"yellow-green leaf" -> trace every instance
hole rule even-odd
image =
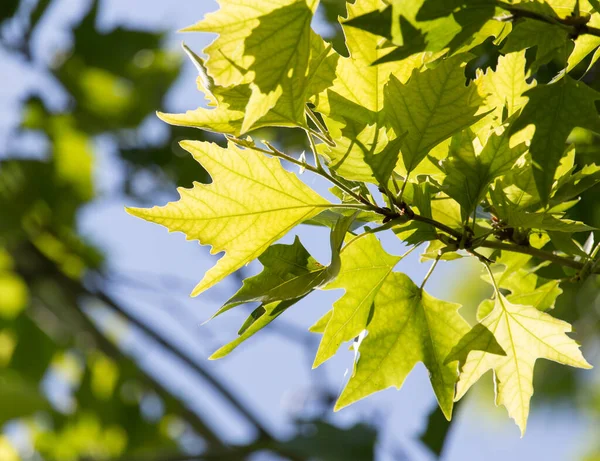
[[[591,368],[590,364],[584,359],[577,343],[565,334],[572,331],[571,325],[555,318],[533,307],[511,303],[501,294],[497,294],[493,310],[460,341],[447,360],[460,360],[460,375],[456,390],[456,400],[460,399],[475,382],[488,370],[493,369],[496,383],[496,404],[505,406],[510,414],[524,434],[530,407],[530,400],[533,393],[533,371],[536,360],[543,358],[571,366],[583,368]],[[481,340],[485,335],[491,333],[506,355],[500,355],[497,350],[490,350],[491,339]]]
[[[215,144],[202,142],[185,141],[181,143],[211,175],[213,183],[207,184],[195,183],[192,189],[179,188],[180,200],[163,206],[146,209],[133,208],[127,209],[131,214],[166,227],[171,231],[183,232],[189,240],[199,240],[201,244],[212,244],[212,255],[225,250],[225,255],[205,275],[192,294],[194,296],[209,288],[230,274],[259,256],[273,243],[302,221],[314,216],[332,205],[314,192],[297,178],[294,174],[283,169],[278,159],[269,157],[252,150],[244,150],[230,144],[228,148],[222,148]]]
[[[384,102],[383,88],[392,74],[398,79],[404,82],[409,78],[413,69],[420,68],[434,56],[430,53],[420,53],[403,61],[374,65],[372,64],[388,52],[380,46],[383,42],[382,37],[351,26],[353,19],[370,12],[377,11],[385,5],[382,0],[365,0],[347,4],[348,14],[342,25],[350,56],[338,58],[335,71],[336,77],[332,85],[315,98],[316,110],[325,116],[325,121],[336,143],[334,147],[323,147],[323,152],[330,161],[330,167],[347,179],[378,183],[372,167],[364,157],[391,157],[395,164],[399,150],[383,152],[388,142],[387,130],[384,129],[381,112]]]
[[[404,166],[409,173],[413,171],[429,152],[434,147],[455,133],[475,123],[483,114],[477,115],[479,108],[483,101],[474,82],[467,85],[464,70],[464,54],[442,61],[435,68],[419,72],[415,70],[406,85],[393,76],[385,87],[385,113],[387,121],[398,136],[406,132],[401,149]]]
[[[313,366],[317,367],[335,354],[341,344],[356,337],[366,328],[373,302],[378,291],[386,279],[391,273],[393,268],[400,260],[400,256],[392,256],[385,252],[377,238],[371,233],[350,242],[341,250],[341,270],[336,279],[325,287],[327,289],[345,288],[345,293],[333,306],[333,312],[325,329]]]
[[[458,375],[457,362],[446,363],[445,359],[457,343],[469,330],[469,326],[457,311],[460,305],[441,301],[420,290],[406,275],[399,273],[392,273],[385,281],[375,297],[373,318],[367,328],[368,333],[359,346],[360,357],[355,366],[354,372],[336,404],[336,411],[375,392],[394,386],[399,389],[408,375],[417,363],[423,362],[428,369],[430,378],[437,400],[446,418],[450,420],[452,414],[454,391]]]
[[[535,133],[531,142],[530,150],[533,163],[533,172],[539,194],[543,204],[547,203],[553,185],[555,172],[564,153],[568,136],[575,127],[582,127],[600,133],[600,122],[594,101],[600,99],[600,94],[582,82],[576,81],[567,75],[559,81],[546,85],[539,85],[525,93],[529,100],[520,115],[511,128],[514,134],[531,124],[535,125]]]
[[[218,33],[218,37],[204,51],[210,56],[206,63],[208,72],[217,85],[225,87],[247,83],[251,92],[244,113],[241,132],[246,132],[253,128],[259,120],[274,110],[280,118],[294,124],[303,126],[305,122],[304,112],[311,73],[309,69],[315,57],[314,53],[320,54],[318,47],[314,47],[315,41],[323,43],[311,29],[311,21],[319,0],[220,0],[220,10],[205,16],[203,20],[183,30]]]

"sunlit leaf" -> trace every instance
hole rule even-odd
[[[231,144],[226,150],[214,144],[197,142],[186,142],[182,144],[211,175],[213,183],[209,185],[196,183],[192,189],[179,189],[181,199],[165,206],[148,209],[130,208],[129,212],[134,215],[165,226],[171,231],[179,231],[185,233],[188,239],[212,245],[212,254],[225,250],[225,255],[205,275],[192,294],[196,295],[209,288],[233,272],[259,256],[273,243],[302,221],[314,216],[331,205],[297,179],[295,175],[281,168],[279,160],[248,149],[243,150]]]

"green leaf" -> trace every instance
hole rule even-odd
[[[584,166],[581,170],[566,176],[564,181],[558,185],[556,192],[552,196],[550,202],[552,204],[559,204],[578,196],[585,191],[599,183],[600,183],[600,166],[593,164]]]
[[[349,57],[340,57],[335,68],[336,77],[332,85],[314,99],[316,110],[324,116],[326,124],[336,144],[334,147],[322,145],[322,152],[328,159],[329,167],[346,179],[376,183],[390,174],[389,167],[398,158],[397,139],[402,133],[390,138],[383,124],[381,112],[384,104],[383,89],[392,74],[403,81],[407,80],[415,67],[420,67],[429,60],[432,56],[418,55],[403,62],[375,65],[373,63],[388,52],[380,48],[382,38],[352,26],[352,19],[377,10],[384,5],[381,0],[365,0],[348,5],[348,15],[342,26],[349,52]],[[393,147],[386,147],[390,141],[395,143]]]
[[[241,131],[245,133],[255,127],[258,121],[272,111],[277,114],[281,124],[285,121],[291,126],[306,126],[304,111],[312,75],[320,65],[319,60],[326,52],[321,40],[311,29],[311,21],[319,0],[277,0],[273,2],[264,2],[256,0],[221,0],[219,11],[206,15],[203,20],[183,30],[217,33],[219,37],[204,50],[209,56],[206,66],[209,74],[217,85],[224,87],[246,84],[251,92],[245,108]]]
[[[170,114],[158,112],[159,118],[172,125],[193,127],[218,133],[231,134],[239,136],[241,132],[245,108],[251,95],[251,90],[248,85],[235,85],[227,87],[218,86],[208,74],[204,61],[185,45],[183,47],[199,72],[198,83],[199,90],[205,94],[212,108],[199,108],[189,111],[184,114]]]
[[[492,268],[497,285],[501,288],[509,291],[507,298],[511,303],[531,306],[541,311],[546,311],[554,308],[557,297],[561,295],[563,291],[559,286],[560,280],[548,280],[535,274],[537,267],[529,267],[532,256],[503,251],[496,261]],[[480,306],[478,314],[482,318],[493,309],[493,300],[487,300],[482,303],[488,303],[487,308]],[[484,279],[493,286],[493,281],[486,275]],[[544,238],[542,246],[548,239]],[[499,270],[499,266],[503,266],[503,270]],[[536,248],[540,244],[535,244]]]
[[[488,94],[485,103],[486,107],[493,111],[490,115],[496,119],[499,123],[503,123],[503,113],[506,109],[506,115],[509,117],[520,110],[526,103],[528,98],[522,95],[530,89],[535,86],[535,81],[528,83],[527,80],[530,76],[529,72],[526,72],[526,62],[525,51],[506,54],[499,57],[497,65],[495,70],[489,69],[484,73],[478,69],[477,74],[477,80],[481,93]]]
[[[569,72],[573,69],[593,51],[596,50],[592,58],[587,67],[586,72],[590,70],[600,56],[597,49],[600,45],[600,37],[589,34],[584,34],[577,37],[574,43],[574,48],[568,58],[566,71]],[[595,1],[586,1],[582,0],[577,3],[581,15],[589,14],[589,21],[586,25],[590,27],[600,28],[600,12],[591,4]],[[571,14],[573,10],[565,14],[565,16]]]
[[[230,274],[259,256],[271,245],[299,223],[316,215],[332,205],[310,189],[293,174],[284,170],[278,160],[249,149],[243,150],[231,144],[226,149],[210,143],[186,141],[181,144],[211,175],[213,183],[208,185],[197,183],[190,189],[179,188],[180,200],[164,206],[149,209],[129,208],[128,212],[133,215],[165,226],[171,231],[184,232],[189,240],[198,240],[203,244],[212,244],[212,255],[225,250],[225,254],[205,276],[192,292],[193,297],[211,287]]]
[[[434,147],[457,132],[475,123],[483,115],[477,115],[479,106],[483,101],[474,83],[465,84],[464,63],[465,56],[461,55],[441,61],[437,67],[420,72],[415,70],[407,84],[402,84],[394,75],[384,89],[386,119],[397,135],[406,133],[401,146],[404,166],[410,174]]]
[[[418,288],[406,275],[399,273],[392,273],[382,285],[375,296],[373,318],[367,328],[368,333],[359,346],[360,357],[355,366],[354,372],[334,408],[338,410],[377,391],[393,386],[399,389],[407,376],[417,363],[423,362],[428,369],[431,382],[440,407],[447,419],[451,419],[453,405],[454,389],[458,376],[456,363],[443,363],[455,344],[469,331],[469,325],[458,313],[459,305],[445,302],[434,298]]]
[[[278,301],[267,304],[261,304],[250,316],[246,321],[240,330],[238,338],[221,347],[210,356],[208,360],[216,360],[225,357],[238,347],[242,343],[267,326],[286,310],[302,298],[296,298],[282,301]]]
[[[531,19],[524,18],[517,23],[508,37],[502,51],[504,53],[509,53],[521,51],[530,48],[536,47],[536,55],[535,59],[531,65],[532,72],[536,72],[541,65],[546,64],[556,58],[564,61],[570,52],[571,42],[567,31],[553,24]],[[547,8],[552,11],[550,7]]]
[[[217,315],[233,307],[244,303],[255,302],[270,303],[270,302],[296,298],[309,292],[314,288],[325,282],[327,274],[327,268],[322,265],[311,256],[296,236],[294,243],[290,245],[278,244],[272,246],[258,258],[265,269],[259,274],[244,280],[242,288],[225,303],[224,307],[218,311]]]
[[[330,266],[324,266],[311,256],[302,244],[297,235],[292,245],[278,244],[269,247],[258,259],[265,269],[257,275],[244,280],[243,285],[237,293],[233,295],[215,315],[216,316],[234,307],[244,303],[257,302],[268,304],[273,302],[298,298],[308,294],[314,289],[328,282],[338,275],[341,265],[340,252],[345,236],[354,219],[354,215],[349,217],[341,217],[331,233],[330,242],[332,257]]]
[[[408,2],[400,0],[394,0],[391,21],[392,39],[394,43],[401,46],[393,53],[393,59],[400,59],[420,51],[431,51],[436,52],[448,49],[452,52],[459,50],[466,51],[484,42],[488,37],[493,36],[499,37],[507,26],[499,21],[492,21],[495,11],[495,4],[486,0],[458,0],[454,1],[424,0]]]
[[[600,133],[600,121],[593,101],[600,99],[600,94],[583,83],[573,79],[565,75],[560,81],[545,85],[539,85],[524,94],[530,99],[519,117],[512,126],[512,132],[516,133],[531,124],[535,125],[535,133],[531,142],[530,149],[533,165],[533,174],[543,204],[547,204],[554,179],[554,175],[564,151],[567,138],[574,127],[581,127]]]
[[[333,314],[333,310],[330,310],[324,314],[318,321],[309,328],[309,331],[313,333],[324,333],[325,330],[327,325]]]
[[[450,154],[444,165],[447,174],[443,183],[445,193],[456,200],[461,206],[462,220],[466,221],[486,195],[489,187],[494,180],[510,170],[518,159],[527,149],[524,143],[518,145],[512,148],[509,143],[510,135],[507,129],[500,129],[492,132],[483,148],[470,130],[465,130],[459,134],[454,136],[451,145]]]
[[[345,288],[345,293],[333,306],[333,312],[322,337],[313,366],[317,367],[335,354],[341,343],[351,340],[357,336],[366,328],[375,296],[394,267],[400,260],[400,256],[392,256],[384,251],[378,239],[372,234],[367,234],[356,238],[348,243],[341,251],[341,269],[337,278],[325,287],[327,289]]]
[[[496,403],[504,405],[520,429],[522,434],[525,432],[533,388],[532,382],[534,366],[537,359],[543,358],[576,367],[592,368],[583,357],[577,343],[565,334],[572,331],[571,325],[548,315],[531,306],[519,305],[509,302],[502,294],[498,294],[492,311],[462,339],[446,360],[460,360],[460,375],[456,390],[456,400],[460,399],[473,384],[488,370],[493,369],[496,383]],[[491,333],[506,355],[499,355],[497,348],[492,349],[489,345],[490,341],[485,332]]]
[[[407,183],[404,191],[403,198],[410,206],[422,216],[432,219],[432,197],[435,191],[429,182],[427,181],[417,184]],[[429,224],[413,220],[404,225],[394,227],[394,234],[408,245],[414,245],[419,244],[425,241],[437,240],[437,233],[435,228]]]
[[[523,211],[517,208],[513,203],[509,202],[503,194],[499,191],[494,190],[491,196],[494,207],[494,212],[497,217],[501,219],[503,224],[507,227],[527,229],[532,229],[570,233],[594,230],[595,229],[581,222],[565,219],[563,219],[564,213],[532,212]]]

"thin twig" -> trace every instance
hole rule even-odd
[[[435,260],[432,264],[425,277],[419,289],[421,291],[422,291],[426,283],[434,271],[442,255],[439,251],[438,254]]]

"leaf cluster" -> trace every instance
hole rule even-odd
[[[529,410],[535,361],[542,358],[581,368],[591,368],[569,334],[571,325],[550,315],[562,285],[600,272],[597,244],[581,245],[578,234],[596,229],[568,216],[582,194],[600,182],[600,167],[592,163],[577,167],[578,148],[569,141],[574,127],[600,134],[600,120],[595,105],[600,93],[571,75],[573,69],[596,62],[600,40],[600,15],[591,3],[535,2],[362,0],[347,4],[347,15],[340,22],[349,56],[340,54],[311,28],[318,0],[220,0],[220,9],[185,30],[218,34],[205,51],[207,60],[185,48],[199,72],[198,85],[209,105],[180,114],[158,114],[166,122],[225,135],[227,146],[190,141],[181,144],[210,173],[213,182],[179,190],[180,199],[159,208],[129,208],[129,213],[181,233],[224,254],[193,291],[196,296],[258,257],[264,271],[244,281],[242,288],[214,315],[219,315],[243,303],[259,303],[231,343],[220,348],[212,357],[220,359],[316,289],[344,289],[344,293],[310,330],[323,336],[314,363],[315,368],[332,357],[343,343],[354,340],[357,357],[352,375],[337,402],[336,410],[387,387],[400,387],[416,363],[424,362],[442,413],[450,420],[454,404],[488,370],[493,369],[498,403],[505,406],[524,434]],[[495,294],[479,306],[476,325],[469,325],[459,312],[459,305],[434,298],[424,288],[438,261],[472,257],[480,261]],[[386,253],[376,234],[389,230],[412,249],[424,247],[421,258],[433,260],[431,270],[420,284],[395,269],[403,257]],[[331,264],[323,267],[297,239],[290,246],[276,242],[300,223],[331,228]],[[284,152],[267,140],[258,142],[247,134],[262,133],[266,127],[304,131],[313,159]],[[286,162],[330,181],[336,202],[320,196],[284,166]],[[543,270],[550,265],[560,268],[559,274]]]

